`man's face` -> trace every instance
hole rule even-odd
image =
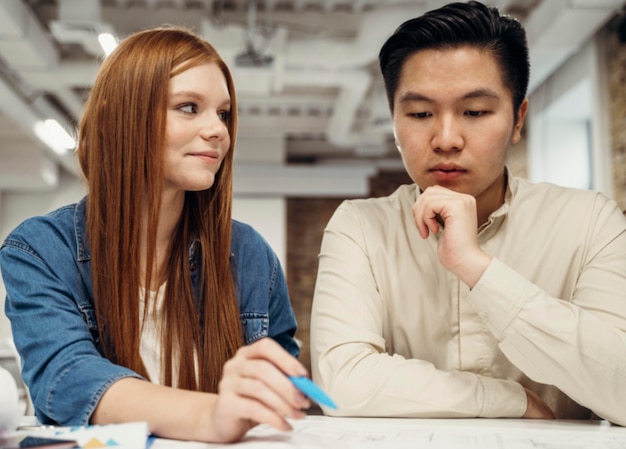
[[[457,48],[437,50],[431,49],[420,51],[408,57],[403,66],[394,100],[393,124],[395,137],[407,172],[421,189],[434,185],[440,185],[455,191],[473,195],[477,200],[478,207],[495,210],[502,202],[504,168],[508,147],[520,140],[520,132],[527,107],[526,100],[520,108],[517,122],[515,121],[511,91],[504,85],[498,64],[490,52],[467,46]]]

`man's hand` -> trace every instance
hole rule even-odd
[[[527,396],[527,408],[525,413],[521,418],[536,419],[556,419],[556,415],[554,413],[544,401],[535,393],[525,387],[525,391]]]
[[[456,192],[440,186],[433,186],[426,189],[418,198],[413,207],[413,213],[417,228],[422,238],[427,238],[430,233],[439,234],[438,249],[438,258],[442,265],[471,288],[475,285],[482,275],[491,261],[491,257],[484,253],[478,244],[477,233],[477,222],[476,201],[473,196]]]

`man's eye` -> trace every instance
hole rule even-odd
[[[410,116],[411,116],[418,119],[422,119],[430,117],[432,115],[428,112],[417,112],[415,113],[411,113]]]
[[[485,115],[486,111],[478,111],[468,110],[467,112],[466,110],[466,115],[470,116],[471,117],[480,117],[484,115]]]
[[[194,104],[185,104],[187,105],[183,105],[178,108],[180,111],[186,113],[193,114],[197,113],[197,106]]]

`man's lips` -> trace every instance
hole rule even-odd
[[[466,170],[462,168],[455,165],[438,165],[431,168],[430,171],[453,172],[457,171],[461,172],[465,172]]]
[[[467,170],[457,166],[435,166],[429,170],[437,179],[442,181],[455,179],[467,172]]]

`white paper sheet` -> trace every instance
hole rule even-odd
[[[291,422],[295,429],[291,432],[279,432],[267,426],[259,426],[251,430],[242,441],[233,445],[221,445],[158,439],[152,442],[150,449],[201,449],[242,447],[252,449],[278,449],[282,448],[325,449],[471,449],[626,449],[626,429],[599,422],[536,421],[532,420],[484,420],[478,419],[454,420],[387,419],[308,417],[304,420]]]

